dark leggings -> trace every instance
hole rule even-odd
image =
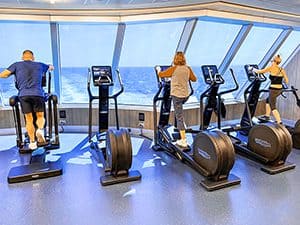
[[[177,123],[177,126],[178,130],[185,130],[184,120],[183,113],[183,104],[187,101],[187,97],[185,98],[179,98],[171,95],[174,107],[175,115]]]
[[[266,100],[266,103],[270,104],[270,107],[272,111],[276,109],[276,101],[278,96],[282,93],[282,89],[269,88],[269,96]]]

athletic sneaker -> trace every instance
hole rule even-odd
[[[270,116],[262,115],[264,116],[259,116],[258,118],[259,120],[268,121],[270,120]]]
[[[185,139],[181,139],[176,141],[176,145],[177,145],[182,148],[187,148],[188,147],[187,142],[187,140]]]
[[[43,129],[37,129],[36,132],[37,141],[40,143],[45,143],[46,141],[44,137],[44,133]]]
[[[35,142],[30,142],[28,146],[30,150],[34,150],[37,149],[37,143]]]

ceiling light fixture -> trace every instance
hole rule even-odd
[[[50,4],[55,4],[56,0],[50,0]]]

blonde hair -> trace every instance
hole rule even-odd
[[[275,56],[274,57],[272,61],[276,63],[278,66],[280,64],[282,60],[281,59],[280,55],[279,54]]]
[[[174,57],[173,62],[174,65],[186,65],[186,60],[183,52],[179,51],[178,53],[177,51]]]

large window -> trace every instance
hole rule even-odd
[[[247,77],[244,69],[244,65],[249,64],[259,64],[267,52],[271,47],[277,38],[283,30],[269,27],[254,26],[250,31],[248,35],[237,53],[234,58],[229,67],[232,68],[236,76],[238,82],[241,88],[243,84],[247,82]],[[225,82],[231,84],[225,88],[232,88],[234,85],[229,70],[227,70],[224,75]]]
[[[21,61],[22,53],[26,48],[32,50],[35,56],[35,61],[40,61],[48,64],[52,64],[51,44],[50,35],[50,27],[49,23],[21,22],[0,22],[0,38],[1,46],[0,67],[1,71],[7,68],[13,63],[17,61]],[[0,85],[0,89],[2,100],[2,104],[8,105],[8,101],[11,96],[17,94],[14,82],[14,77],[12,76],[7,79],[1,79]]]
[[[177,47],[186,21],[173,19],[147,22],[135,22],[126,24],[125,31],[119,62],[119,66],[125,89],[124,93],[119,97],[118,102],[122,104],[152,105],[152,101],[157,89],[157,82],[154,70],[154,65],[171,65]],[[73,23],[59,23],[59,54],[61,62],[61,74],[61,96],[60,103],[88,103],[87,87],[88,69],[94,65],[112,65],[113,59],[119,60],[113,56],[116,39],[122,42],[122,37],[116,38],[118,23]],[[203,20],[199,19],[192,35],[186,53],[187,63],[192,67],[198,78],[198,82],[192,84],[195,90],[190,102],[197,102],[200,94],[206,86],[203,81],[201,69],[201,65],[210,64],[220,66],[232,44],[239,32],[242,25],[221,20]],[[49,22],[1,21],[0,26],[0,37],[2,54],[0,64],[0,69],[3,70],[16,61],[21,60],[22,50],[29,49],[34,52],[36,61],[52,63],[52,56],[50,26]],[[233,82],[229,74],[229,68],[233,68],[241,87],[247,80],[243,65],[251,63],[258,65],[283,29],[254,25],[224,74],[225,84],[220,89],[227,89],[233,87]],[[292,32],[277,53],[281,54],[284,63],[299,44],[300,36],[300,30]],[[2,79],[0,83],[0,105],[8,105],[9,97],[18,93],[14,84],[14,76],[7,79]],[[97,94],[97,90],[93,89],[94,94]]]
[[[135,104],[150,105],[152,104],[152,100],[157,90],[157,81],[155,76],[154,67],[156,65],[171,65],[183,28],[185,21],[174,21],[172,22],[163,22],[134,24],[127,24],[125,34],[119,67],[123,78],[125,91],[119,98],[119,102],[123,104]]]
[[[199,20],[196,27],[194,31],[189,45],[186,54],[187,62],[192,68],[194,72],[197,76],[198,80],[197,84],[193,84],[195,91],[195,96],[199,99],[200,95],[203,91],[205,89],[206,85],[203,80],[203,77],[201,69],[201,65],[217,65],[217,67],[220,65],[230,47],[231,46],[241,27],[241,25],[209,21],[203,21]]]
[[[88,68],[94,65],[111,65],[112,63],[115,42],[117,29],[117,24],[60,24],[59,27],[60,42],[61,70],[61,81],[62,85],[61,92],[61,103],[79,103],[88,102],[87,84],[88,72]]]

